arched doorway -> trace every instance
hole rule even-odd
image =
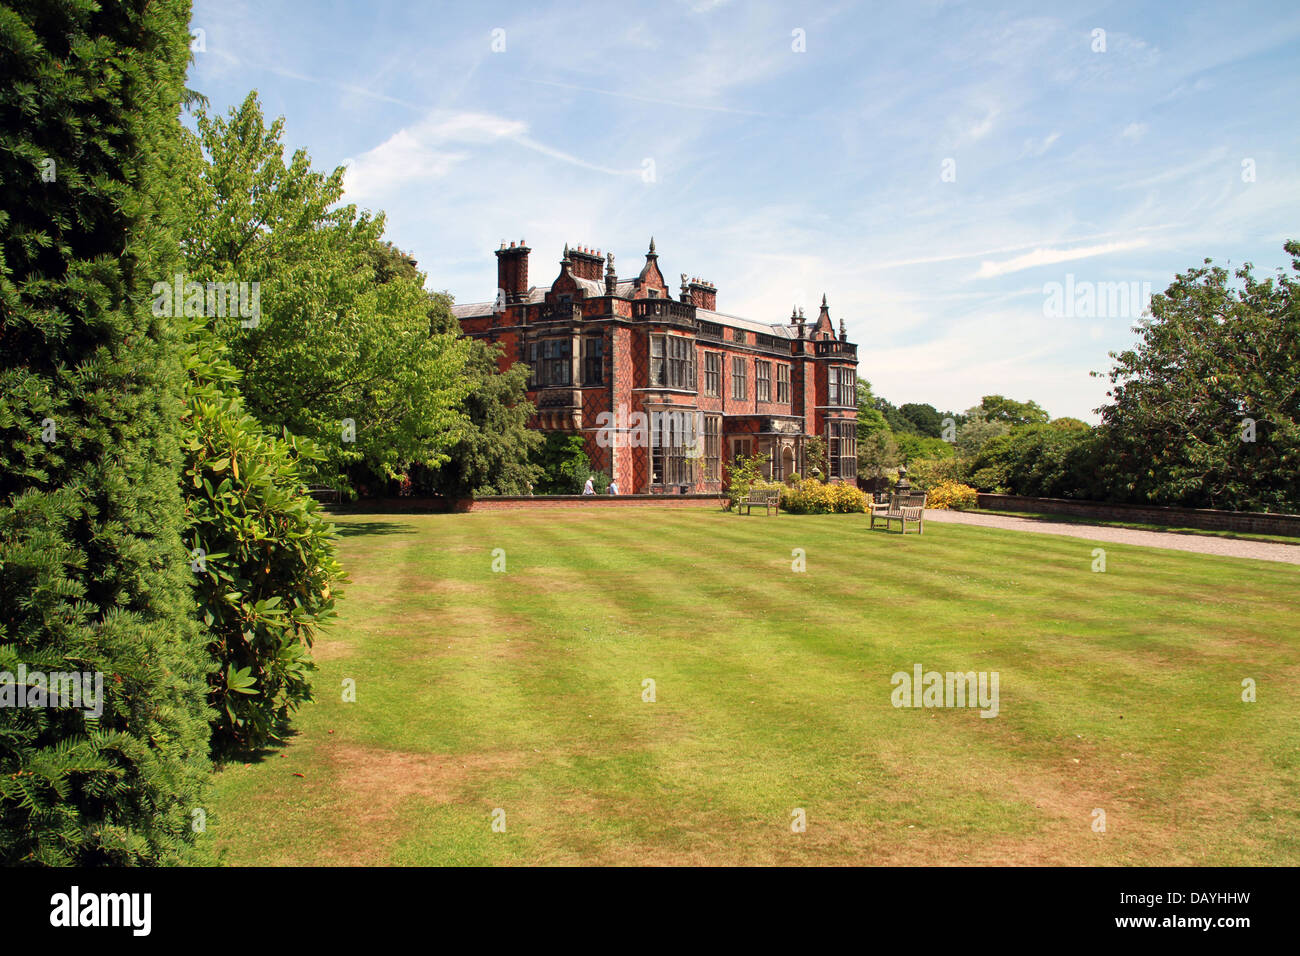
[[[787,478],[795,472],[795,461],[793,449],[789,444],[785,444],[781,450],[781,473],[782,477]]]

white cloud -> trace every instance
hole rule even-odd
[[[641,169],[615,169],[592,163],[538,141],[527,135],[528,125],[524,122],[482,112],[435,111],[420,122],[400,130],[383,143],[354,159],[346,160],[345,188],[350,200],[361,201],[391,195],[404,188],[442,178],[474,154],[464,147],[518,146],[557,161],[614,176],[639,176]]]
[[[1046,153],[1061,136],[1060,131],[1053,131],[1041,140],[1032,139],[1026,140],[1021,156],[1039,157]]]
[[[1134,141],[1141,139],[1147,133],[1149,126],[1144,123],[1134,122],[1127,125],[1121,133],[1121,137]]]
[[[1148,239],[1135,239],[1124,241],[1070,249],[1038,248],[1029,253],[999,262],[991,260],[984,260],[972,278],[992,278],[1027,269],[1090,257],[1115,253],[1148,245]]]

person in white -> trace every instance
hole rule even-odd
[[[616,480],[611,480],[607,488],[606,494],[618,496],[619,491]]]
[[[593,479],[590,476],[586,481],[582,494],[585,495],[594,495]]]

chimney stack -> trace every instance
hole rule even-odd
[[[508,303],[522,302],[526,298],[528,289],[528,257],[530,250],[521,239],[517,245],[512,241],[508,248],[504,241],[495,253],[498,258],[498,289]]]
[[[572,268],[572,273],[574,277],[598,281],[602,280],[602,266],[606,263],[600,252],[586,247],[574,246],[569,248],[569,256]]]
[[[690,293],[690,300],[697,308],[716,312],[717,291],[715,286],[711,283],[695,278],[687,286]]]

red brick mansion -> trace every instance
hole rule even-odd
[[[805,472],[805,441],[816,434],[826,439],[830,480],[856,479],[856,345],[847,342],[842,319],[837,338],[825,299],[815,320],[805,320],[800,309],[784,323],[766,323],[717,312],[715,286],[682,274],[678,299],[671,297],[652,240],[638,276],[621,280],[615,273],[614,256],[567,246],[550,286],[529,286],[529,248],[522,242],[498,248],[498,292],[495,300],[452,307],[466,334],[504,344],[503,368],[521,360],[532,368],[528,397],[537,409],[532,425],[543,430],[583,434],[593,467],[613,474],[622,493],[720,492],[730,460],[766,451],[771,478]]]

